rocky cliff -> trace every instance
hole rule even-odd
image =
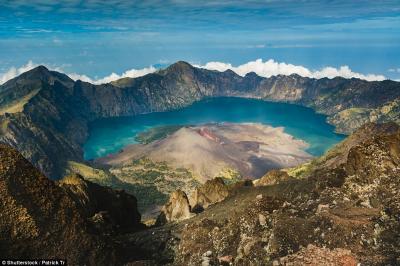
[[[0,145],[0,253],[3,258],[60,258],[67,259],[69,265],[110,265],[122,263],[118,255],[118,248],[112,237],[128,230],[132,232],[144,228],[140,221],[140,215],[137,210],[136,199],[132,196],[120,191],[114,191],[83,180],[76,176],[67,178],[58,183],[48,179],[36,169],[14,149],[4,145]]]
[[[74,82],[65,75],[39,67],[28,72],[0,86],[0,141],[18,149],[24,156],[48,176],[52,178],[58,178],[62,175],[68,160],[83,161],[82,146],[88,136],[88,122],[100,118],[141,114],[156,111],[163,111],[186,106],[205,97],[227,96],[260,98],[267,100],[289,102],[308,106],[329,116],[329,121],[337,126],[338,131],[347,133],[351,132],[365,122],[373,121],[382,122],[389,121],[398,121],[399,114],[398,101],[400,94],[399,83],[394,81],[368,82],[363,80],[338,78],[330,79],[310,79],[296,75],[261,78],[252,72],[242,77],[231,71],[219,72],[196,68],[185,62],[178,62],[163,70],[134,79],[127,78],[104,85],[94,85],[80,81]]]

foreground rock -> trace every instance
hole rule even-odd
[[[227,263],[235,265],[303,265],[307,262],[316,265],[398,265],[400,261],[400,196],[400,130],[393,128],[389,130],[374,130],[374,134],[367,136],[371,126],[355,133],[360,136],[366,136],[362,141],[348,142],[346,148],[335,152],[339,163],[312,170],[302,179],[289,178],[267,186],[236,186],[224,200],[209,207],[194,217],[174,225],[170,224],[155,230],[153,236],[132,235],[130,239],[136,239],[142,243],[153,243],[164,239],[164,248],[160,249],[157,256],[166,256],[173,265],[193,265]],[[342,150],[348,150],[346,158],[342,158]]]
[[[206,181],[206,183],[196,188],[192,194],[190,198],[191,205],[193,206],[193,212],[200,212],[206,208],[210,205],[221,201],[227,197],[229,193],[228,188],[224,182],[221,178],[214,178],[216,179]]]
[[[162,207],[161,213],[157,220],[157,224],[164,224],[167,222],[180,221],[191,217],[192,216],[190,212],[192,207],[189,205],[189,201],[186,193],[180,190],[177,190],[171,194],[169,201]]]
[[[86,216],[91,218],[94,221],[102,221],[107,220],[109,225],[116,231],[120,232],[135,231],[141,227],[141,216],[137,208],[137,201],[135,197],[121,190],[117,191],[107,187],[103,187],[94,183],[86,181],[80,176],[75,174],[64,178],[58,183],[61,187],[65,188],[66,192],[74,199],[78,206],[80,208],[84,211]]]
[[[389,135],[394,134],[400,130],[400,126],[395,123],[392,122],[383,124],[369,123],[364,125],[343,141],[327,152],[327,153],[320,157],[315,159],[309,163],[304,164],[297,167],[289,170],[288,174],[298,177],[307,177],[316,172],[322,172],[327,169],[339,168],[347,161],[350,150],[354,147],[374,137],[378,137],[382,135]]]
[[[214,204],[223,200],[229,195],[228,187],[225,184],[222,178],[216,178],[212,180],[209,180],[204,184],[197,187],[194,191],[189,199],[184,191],[180,190],[174,191],[171,195],[168,202],[164,205],[159,216],[158,216],[156,224],[158,225],[162,225],[168,222],[172,222],[181,221],[193,217],[197,213],[201,212],[212,204]]]
[[[311,244],[306,247],[308,248],[303,248],[298,252],[289,256],[283,257],[278,260],[273,261],[273,265],[277,266],[280,265],[309,265],[313,266],[324,265],[350,266],[355,266],[359,264],[354,254],[349,250],[337,248],[332,250],[325,248],[320,248]]]
[[[68,260],[68,264],[75,265],[105,265],[118,264],[121,258],[117,257],[117,249],[109,234],[119,234],[121,229],[137,230],[141,228],[140,215],[137,211],[135,198],[125,194],[84,181],[79,177],[71,177],[60,182],[60,186],[43,175],[37,170],[15,150],[0,144],[0,253],[3,258],[62,258]],[[101,225],[97,226],[96,221],[102,220]]]
[[[309,177],[301,180],[290,179],[273,185],[250,188],[244,187],[235,194],[199,215],[183,230],[180,244],[177,253],[177,260],[181,264],[195,264],[201,261],[201,254],[210,249],[216,256],[210,259],[215,261],[222,256],[232,256],[235,265],[266,265],[289,255],[283,262],[296,262],[298,266],[306,261],[305,255],[310,255],[311,261],[315,265],[323,265],[333,263],[332,265],[353,265],[359,262],[369,265],[398,264],[400,255],[400,229],[399,225],[400,209],[400,130],[389,130],[370,136],[363,141],[349,148],[347,159],[339,165],[332,168],[320,169],[310,173]],[[316,247],[292,256],[290,255],[311,244]],[[320,249],[324,247],[331,250]]]

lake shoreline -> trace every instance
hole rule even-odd
[[[133,144],[126,146],[120,151],[95,160],[95,164],[121,167],[141,158],[147,158],[155,162],[165,162],[171,167],[188,169],[202,181],[223,175],[226,171],[237,171],[241,178],[249,178],[253,179],[260,178],[269,170],[293,167],[311,160],[314,157],[305,151],[309,144],[300,140],[285,132],[284,127],[272,127],[257,123],[210,123],[194,126],[183,126],[172,133],[164,137],[145,144]]]
[[[273,102],[258,99],[254,99],[233,97],[219,97],[215,98],[209,98],[196,102],[189,106],[176,110],[164,112],[157,112],[130,117],[124,117],[103,119],[92,122],[89,126],[89,137],[84,146],[84,156],[86,160],[95,159],[113,153],[117,152],[130,144],[138,143],[136,139],[138,134],[155,127],[160,126],[182,125],[187,124],[193,125],[212,122],[230,122],[234,123],[253,122],[257,122],[275,127],[279,126],[283,126],[288,134],[290,134],[299,139],[302,139],[311,144],[308,150],[314,156],[321,155],[332,146],[344,139],[345,135],[335,133],[334,127],[326,122],[326,116],[315,112],[310,108],[294,104]]]

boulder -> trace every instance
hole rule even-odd
[[[167,222],[180,221],[192,217],[191,211],[191,207],[186,193],[181,190],[175,190],[171,195],[168,202],[164,205],[158,218],[156,224],[161,225]]]
[[[222,179],[217,177],[216,179],[206,181],[206,183],[199,187],[195,189],[191,196],[191,204],[193,207],[193,212],[199,212],[206,208],[210,205],[221,201],[226,198],[229,194],[228,188]]]

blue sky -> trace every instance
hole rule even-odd
[[[178,60],[182,60],[201,65],[211,61],[217,61],[239,65],[260,58],[264,60],[273,59],[278,62],[284,62],[303,66],[311,70],[317,70],[329,66],[337,67],[348,65],[354,72],[379,74],[392,79],[400,79],[400,1],[234,1],[219,1],[158,0],[142,1],[106,0],[66,0],[62,1],[42,0],[1,0],[0,5],[0,72],[6,72],[11,66],[19,67],[31,60],[37,64],[42,63],[55,68],[60,68],[68,73],[78,73],[87,75],[93,78],[106,76],[113,72],[120,73],[133,68],[137,69],[154,65],[166,65]]]

